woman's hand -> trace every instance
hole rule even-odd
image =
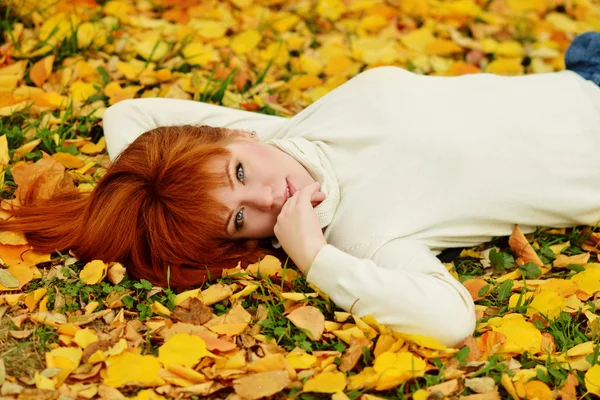
[[[320,183],[316,182],[298,191],[286,201],[277,219],[274,229],[275,235],[286,252],[302,272],[306,275],[313,261],[321,248],[327,244],[325,239],[315,212],[312,205],[325,199],[325,194],[319,191],[320,187]]]

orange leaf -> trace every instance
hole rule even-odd
[[[516,252],[517,256],[522,259],[524,263],[532,262],[538,266],[543,268],[544,264],[538,256],[534,249],[529,243],[524,235],[521,231],[518,225],[516,225],[509,239],[509,245],[512,250]]]
[[[41,87],[45,82],[48,78],[52,72],[52,68],[54,60],[54,55],[50,55],[40,60],[33,65],[29,73],[29,76],[31,80],[37,87]]]
[[[462,283],[463,285],[469,292],[474,301],[478,300],[484,297],[479,295],[480,290],[484,287],[488,285],[488,284],[485,280],[481,279],[467,279]]]

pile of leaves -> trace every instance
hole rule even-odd
[[[269,257],[248,267],[234,266],[202,287],[180,293],[127,278],[125,265],[97,261],[84,264],[69,254],[41,254],[32,250],[23,235],[0,231],[0,395],[8,399],[226,398],[230,400],[269,397],[309,399],[442,399],[579,399],[600,395],[600,376],[597,309],[600,305],[599,233],[595,227],[545,228],[525,237],[517,226],[507,242],[502,239],[462,252],[447,268],[470,292],[476,303],[478,328],[459,348],[447,348],[431,338],[392,331],[371,318],[342,311],[284,261]],[[274,115],[291,116],[365,69],[383,65],[396,65],[421,74],[449,76],[483,72],[510,75],[564,70],[563,55],[576,33],[600,29],[600,5],[591,0],[232,0],[228,1],[174,0],[101,1],[89,0],[0,0],[0,185],[0,197],[16,205],[35,180],[37,198],[48,198],[57,188],[89,192],[110,166],[100,122],[105,108],[124,99],[139,97],[169,97],[202,101]]]

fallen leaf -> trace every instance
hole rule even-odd
[[[158,359],[150,355],[144,356],[127,351],[110,357],[106,360],[106,369],[101,372],[104,379],[104,384],[111,387],[116,388],[122,387],[126,385],[156,385],[161,383],[158,375],[160,366]]]
[[[105,277],[107,265],[101,260],[94,260],[87,263],[81,271],[79,275],[80,279],[87,285],[94,285],[99,283]]]
[[[175,364],[190,367],[194,366],[207,354],[205,342],[200,337],[193,335],[189,335],[184,333],[180,333],[173,336],[162,345],[158,351],[158,358],[163,365]]]
[[[212,309],[204,304],[196,298],[191,297],[187,301],[187,305],[185,308],[182,303],[182,305],[177,306],[175,310],[172,314],[173,318],[174,318],[182,322],[197,325],[201,325],[209,321],[212,317]]]
[[[538,266],[543,268],[544,264],[539,257],[535,251],[529,243],[521,231],[517,224],[515,226],[512,233],[509,238],[509,245],[512,250],[516,253],[518,257],[522,259],[524,263],[532,262]]]
[[[54,55],[50,55],[40,60],[34,64],[30,70],[29,75],[31,80],[37,87],[41,87],[46,81],[50,75],[52,71],[53,64],[55,57]]]
[[[295,326],[301,329],[306,329],[307,336],[312,340],[319,340],[324,330],[325,318],[320,310],[311,306],[304,306],[293,311],[286,316]]]
[[[241,378],[235,379],[233,382],[235,392],[244,399],[252,400],[259,399],[263,397],[268,397],[280,392],[287,387],[291,382],[288,373],[285,371],[270,371],[260,373],[250,374]]]
[[[496,385],[494,379],[490,377],[481,377],[477,378],[466,379],[464,383],[466,387],[473,391],[477,393],[486,393],[490,392],[494,390]]]

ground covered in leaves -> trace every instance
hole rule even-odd
[[[98,261],[85,264],[67,254],[39,254],[29,249],[24,236],[0,231],[0,394],[5,398],[39,399],[202,398],[253,399],[264,397],[311,399],[439,398],[572,400],[600,395],[600,370],[597,326],[600,303],[599,231],[595,228],[541,229],[525,237],[517,227],[507,242],[506,237],[462,253],[446,266],[469,290],[477,303],[478,329],[459,349],[446,348],[430,338],[390,331],[372,319],[342,312],[282,260],[268,258],[246,268],[235,266],[203,287],[181,293],[128,279],[123,265]],[[35,180],[39,186],[34,195],[45,199],[55,188],[90,192],[109,166],[100,120],[106,107],[123,99],[154,96],[190,99],[283,116],[293,115],[361,71],[378,65],[397,65],[418,73],[445,76],[484,72],[513,75],[563,70],[563,54],[576,33],[600,29],[600,6],[592,0],[298,0],[240,0],[222,1],[178,0],[64,0],[60,1],[0,0],[0,136],[0,196],[16,204]]]

